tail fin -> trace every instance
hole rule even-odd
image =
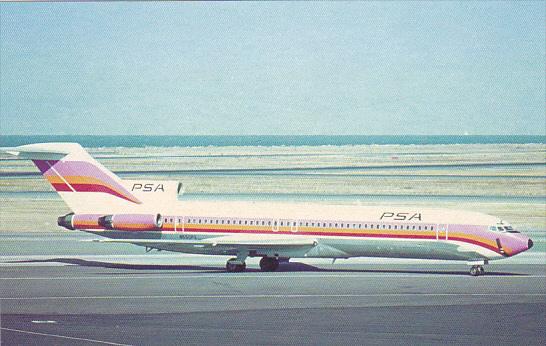
[[[6,150],[7,153],[32,160],[42,174],[59,194],[72,211],[76,213],[111,213],[143,211],[154,211],[167,201],[164,197],[166,193],[177,198],[178,182],[152,182],[124,181],[94,159],[78,143],[41,143],[20,146]],[[162,189],[142,189],[146,185],[161,185]],[[144,203],[147,201],[154,201],[154,203]]]

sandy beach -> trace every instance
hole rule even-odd
[[[413,205],[475,210],[502,217],[530,235],[543,239],[546,228],[545,202],[546,198],[546,167],[544,163],[546,144],[469,144],[465,145],[364,145],[344,146],[204,147],[89,148],[90,152],[104,165],[126,179],[155,179],[176,180],[183,183],[183,192],[179,200],[209,199],[299,201],[318,203],[376,205]],[[31,162],[2,155],[0,159],[0,196],[2,203],[0,210],[0,232],[35,231],[61,231],[56,224],[56,217],[68,211],[67,207],[41,176]]]

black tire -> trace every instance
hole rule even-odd
[[[279,263],[279,262],[276,258],[268,257],[263,257],[260,261],[260,269],[265,272],[272,272],[278,269]]]
[[[226,271],[229,272],[239,272],[244,270],[245,267],[246,269],[246,265],[247,264],[243,265],[243,269],[241,271],[241,265],[239,265],[232,262],[236,260],[236,258],[230,258],[226,263]]]
[[[477,267],[473,266],[474,267],[471,267],[470,271],[470,275],[474,276],[478,276],[480,275],[480,271]]]

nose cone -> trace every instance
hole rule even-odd
[[[504,255],[510,257],[518,254],[528,250],[533,247],[533,242],[530,238],[523,234],[511,232],[502,234],[497,240],[497,245],[499,245],[499,249],[506,251]]]
[[[534,243],[530,238],[522,234],[511,234],[507,234],[507,238],[504,238],[505,243],[512,251],[507,255],[512,256],[521,253],[528,250],[533,247]]]

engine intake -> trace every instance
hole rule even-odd
[[[71,230],[80,229],[102,229],[98,221],[101,215],[97,214],[77,214],[71,213],[64,216],[59,217],[57,221],[58,225],[66,228]]]

